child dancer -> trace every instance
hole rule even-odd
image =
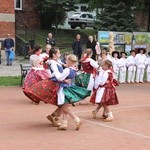
[[[76,75],[76,71],[77,71],[75,66],[76,66],[77,61],[77,57],[75,55],[71,54],[67,56],[67,65],[68,67],[64,69],[62,73],[57,73],[53,74],[56,78],[57,80],[63,82],[61,83],[60,84],[60,89],[58,91],[58,105],[61,106],[61,113],[63,113],[63,119],[61,124],[60,127],[57,128],[60,130],[66,130],[67,128],[67,114],[75,121],[76,125],[76,130],[80,130],[79,129],[82,123],[80,119],[76,115],[72,113],[68,107],[69,107],[69,103],[73,103],[72,104],[81,100],[85,98],[90,95],[91,92],[88,90],[84,88],[74,85],[72,80],[74,79]],[[66,79],[71,79],[72,82],[69,84],[64,83],[64,82],[62,81]]]
[[[81,58],[81,63],[83,71],[83,73],[78,76],[77,75],[76,82],[77,80],[76,84],[82,87],[84,87],[88,89],[88,90],[92,90],[94,85],[94,78],[96,71],[96,70],[98,67],[98,65],[96,61],[91,58],[92,56],[92,51],[91,49],[87,49],[85,52],[85,53],[82,59]]]
[[[84,54],[82,59],[81,60],[81,64],[83,71],[83,73],[79,74],[76,78],[76,84],[79,86],[84,87],[91,91],[93,90],[94,83],[94,79],[96,71],[96,70],[98,67],[98,63],[90,57],[92,57],[92,51],[91,49],[87,49]],[[86,100],[83,101],[78,104],[88,104],[88,102],[86,102]]]
[[[25,94],[26,96],[26,90],[32,85],[39,81],[41,81],[41,80],[50,78],[50,72],[49,74],[43,66],[43,61],[44,61],[43,57],[41,53],[42,53],[42,49],[41,46],[37,45],[34,48],[34,54],[31,55],[30,58],[31,69],[27,75],[24,81],[24,83],[22,89],[23,87],[23,91]]]
[[[113,65],[113,69],[117,80],[118,80],[119,72],[119,52],[118,51],[114,51],[112,52],[112,56],[113,58],[111,60]]]
[[[139,48],[138,51],[138,53],[135,57],[137,67],[136,78],[136,82],[138,83],[140,83],[138,82],[143,83],[144,74],[144,70],[146,65],[146,54],[145,56],[146,50],[143,48]]]
[[[147,82],[150,82],[150,52],[148,52],[147,63],[147,67],[146,71],[147,75]]]
[[[102,116],[105,120],[106,121],[112,121],[114,118],[112,112],[110,111],[108,106],[111,105],[115,105],[119,103],[118,100],[116,93],[114,76],[112,70],[112,65],[111,61],[107,60],[105,60],[102,65],[103,71],[102,69],[96,77],[95,82],[95,87],[94,85],[95,91],[92,95],[90,101],[95,104],[98,104],[98,106],[95,111],[92,112],[94,118],[96,118],[96,115],[99,109],[103,106],[105,111],[104,112]]]
[[[52,126],[57,127],[60,125],[59,122],[59,118],[61,114],[60,112],[60,108],[57,105],[57,92],[59,88],[60,84],[54,81],[53,80],[52,76],[50,79],[45,79],[34,84],[27,89],[29,90],[26,90],[26,93],[29,98],[36,103],[40,103],[38,102],[42,101],[46,103],[56,105],[58,107],[52,114],[47,116],[48,120],[50,120],[52,122]],[[50,68],[52,73],[57,72],[63,72],[63,68],[61,64],[58,60],[59,60],[61,55],[59,49],[57,48],[51,48],[50,52],[49,50],[49,54],[50,62],[49,60],[50,66]]]
[[[136,63],[135,58],[136,54],[135,50],[131,50],[130,53],[131,54],[127,59],[128,74],[128,77],[127,82],[130,83],[134,83],[135,79],[136,65]]]
[[[126,71],[127,61],[126,56],[128,55],[124,52],[121,52],[121,58],[119,60],[119,69],[120,67],[119,72],[120,70],[119,77],[119,82],[121,83],[125,83],[126,81]]]
[[[96,42],[95,51],[96,49],[96,61],[99,61],[100,60],[100,56],[101,52],[100,43],[98,42]]]

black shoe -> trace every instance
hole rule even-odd
[[[9,64],[6,64],[6,66],[9,66]]]

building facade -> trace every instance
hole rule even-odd
[[[0,40],[4,40],[7,36],[7,34],[11,34],[12,38],[15,38],[15,15],[14,4],[14,0],[0,0]]]
[[[40,24],[40,18],[38,12],[35,7],[35,0],[15,0],[16,4],[15,11],[15,23],[17,31],[19,29],[39,29],[41,25]]]

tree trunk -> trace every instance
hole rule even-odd
[[[148,23],[147,28],[147,32],[150,32],[150,9],[148,12]]]

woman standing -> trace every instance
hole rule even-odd
[[[86,48],[89,49],[91,49],[93,53],[92,55],[92,59],[96,60],[96,48],[95,50],[96,43],[93,37],[94,36],[90,36],[89,35],[88,40],[86,44]]]

